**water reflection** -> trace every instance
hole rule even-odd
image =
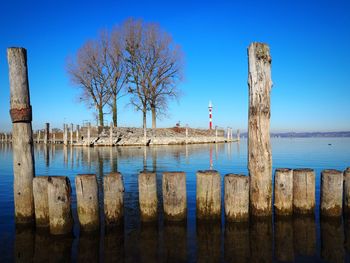
[[[297,216],[293,218],[293,232],[294,246],[295,254],[305,256],[313,256],[316,252],[316,225],[314,217],[304,216]]]
[[[187,228],[186,224],[176,223],[168,223],[170,222],[164,224],[163,229],[163,241],[162,243],[163,247],[162,254],[161,253],[162,259],[166,262],[187,262]]]
[[[250,248],[249,227],[249,223],[225,223],[224,244],[224,257],[226,262],[236,262],[241,263],[250,262]]]
[[[250,253],[251,262],[271,262],[273,257],[272,242],[273,238],[272,237],[273,232],[272,231],[272,221],[270,217],[266,218],[255,218],[251,220],[250,229],[250,246],[251,250]]]
[[[290,262],[294,261],[294,250],[293,227],[293,221],[291,217],[286,217],[288,218],[276,218],[275,223],[274,235],[275,237],[274,246],[275,244],[275,256],[277,260],[284,262]]]
[[[338,218],[339,219],[321,219],[321,255],[322,259],[332,263],[343,262],[345,257],[344,244],[344,231],[342,219]]]

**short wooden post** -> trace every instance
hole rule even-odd
[[[50,125],[51,124],[47,123],[45,125],[45,132],[44,143],[47,144],[48,144],[49,140],[50,130]]]
[[[39,130],[37,134],[37,143],[40,143],[41,135],[41,131]]]
[[[164,172],[162,180],[163,201],[164,215],[166,220],[173,221],[181,221],[186,219],[187,213],[187,206],[186,183],[186,176],[184,172]]]
[[[64,235],[72,233],[73,221],[71,209],[71,186],[68,177],[64,176],[49,176],[48,181],[48,193],[49,215],[50,229],[50,233],[56,235]]]
[[[198,171],[196,175],[196,201],[197,219],[204,220],[217,219],[221,219],[221,179],[220,175],[217,171],[211,170],[205,171]]]
[[[82,174],[76,176],[75,180],[77,201],[77,206],[78,216],[81,228],[84,231],[96,231],[99,227],[99,215],[98,192],[98,188],[96,176],[95,174]]]
[[[73,129],[74,127],[72,123],[71,122],[70,135],[70,144],[73,145]]]
[[[250,200],[251,212],[253,216],[264,216],[271,215],[272,211],[272,160],[270,140],[270,94],[272,85],[271,76],[271,61],[270,50],[267,44],[260,43],[251,43],[248,49],[249,69],[248,75],[249,97],[248,140],[248,166],[250,177]]]
[[[344,180],[344,210],[345,214],[349,215],[350,213],[350,167],[348,167],[344,172],[344,176],[343,174]]]
[[[294,169],[293,172],[293,213],[300,214],[313,214],[315,209],[315,173],[313,169],[303,168],[301,169]]]
[[[224,178],[224,200],[225,212],[226,220],[234,222],[247,221],[249,217],[249,177],[244,175],[234,174],[227,174]]]
[[[80,140],[79,136],[80,137],[79,133],[80,129],[80,126],[78,125],[76,125],[76,140],[77,144]]]
[[[86,145],[89,146],[90,146],[91,140],[91,125],[89,121],[87,129],[87,141]]]
[[[292,215],[293,211],[293,169],[277,168],[275,172],[274,189],[274,202],[275,214],[279,216],[285,216]]]
[[[323,170],[321,173],[321,216],[337,217],[342,215],[343,191],[343,172],[336,170]]]
[[[122,175],[118,172],[114,173],[111,173],[103,178],[104,180],[104,205],[105,221],[107,225],[117,225],[122,223],[123,216],[124,192],[124,187]]]
[[[39,227],[49,227],[50,223],[49,218],[49,214],[48,193],[48,177],[46,176],[41,176],[39,177],[35,177],[33,180],[33,192],[34,198],[35,214],[36,226]]]
[[[158,202],[157,194],[157,190],[156,173],[152,172],[148,172],[144,171],[145,172],[140,172],[138,179],[139,195],[139,200],[141,216],[141,221],[153,221],[157,220]]]
[[[12,131],[13,137],[13,159],[14,181],[14,192],[15,214],[15,219],[16,223],[31,223],[34,219],[34,208],[32,180],[35,175],[34,168],[33,136],[31,120],[32,122],[32,110],[30,102],[29,88],[27,70],[27,54],[25,48],[7,48],[7,55],[9,70],[10,94],[10,113],[13,125]]]

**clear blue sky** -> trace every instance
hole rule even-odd
[[[270,44],[272,59],[272,75],[273,81],[271,127],[271,131],[331,131],[350,130],[350,1],[283,0],[269,1],[108,1],[5,1],[0,2],[0,131],[10,130],[8,69],[6,57],[6,47],[19,46],[27,48],[28,54],[29,77],[34,129],[43,128],[45,122],[49,122],[55,127],[62,127],[63,121],[76,124],[93,118],[92,112],[87,110],[84,105],[77,102],[79,92],[76,87],[72,86],[65,71],[65,63],[67,56],[73,54],[86,40],[96,37],[100,29],[109,29],[130,17],[140,18],[148,22],[157,22],[172,35],[175,41],[182,46],[185,56],[185,80],[180,86],[184,93],[179,102],[171,103],[168,118],[158,121],[160,127],[173,126],[177,121],[195,127],[208,127],[208,100],[214,103],[213,113],[214,125],[225,127],[229,126],[243,130],[247,130],[248,106],[247,63],[247,48],[250,42],[259,41]],[[128,102],[122,99],[119,106],[119,125],[124,126],[141,126],[141,114],[124,105]]]

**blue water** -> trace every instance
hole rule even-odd
[[[283,259],[298,261],[342,261],[349,260],[350,243],[347,239],[349,235],[347,219],[335,223],[321,222],[318,216],[311,219],[294,219],[285,221],[252,222],[248,225],[225,226],[223,219],[221,225],[202,226],[196,224],[195,216],[196,170],[215,169],[223,176],[228,173],[240,173],[247,174],[247,141],[243,139],[240,143],[178,146],[128,147],[97,147],[93,148],[35,145],[35,165],[36,175],[65,175],[69,177],[73,188],[73,212],[76,219],[76,208],[74,176],[81,173],[96,173],[101,190],[103,175],[113,171],[119,171],[123,175],[125,187],[125,209],[124,226],[113,233],[106,233],[102,230],[100,236],[92,238],[79,235],[79,228],[76,223],[74,231],[75,235],[72,240],[53,240],[34,231],[21,232],[15,229],[14,221],[12,151],[11,144],[0,144],[0,260],[26,262],[39,259],[51,258],[56,252],[58,262],[109,260],[113,262],[194,262],[198,261],[213,262],[224,262],[277,261]],[[187,182],[188,218],[186,226],[169,226],[163,224],[161,203],[158,224],[154,226],[142,226],[139,219],[137,176],[141,170],[157,171],[158,193],[161,202],[161,176],[163,171],[185,171]],[[313,168],[316,172],[316,199],[318,208],[319,200],[320,171],[324,169],[336,169],[343,170],[350,165],[350,138],[272,138],[273,168]],[[51,249],[45,249],[48,243],[53,244]],[[315,236],[315,240],[310,240],[310,236]]]

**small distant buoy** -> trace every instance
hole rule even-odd
[[[328,144],[330,146],[333,144]]]

